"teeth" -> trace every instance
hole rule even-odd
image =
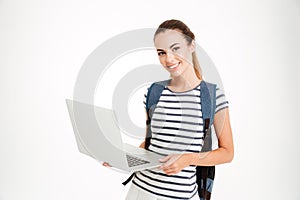
[[[170,69],[173,69],[178,66],[178,63],[172,66],[169,66]]]

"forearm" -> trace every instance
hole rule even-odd
[[[229,150],[221,147],[215,150],[207,152],[195,153],[191,153],[185,154],[183,155],[189,164],[189,165],[206,166],[212,166],[225,163],[231,162],[233,158],[234,152],[233,154],[233,150]]]
[[[192,154],[188,155],[187,156],[188,163],[191,165],[206,166],[211,166],[230,162],[232,161],[234,154],[234,148],[232,134],[229,117],[229,112],[228,108],[226,108],[219,112],[215,115],[214,124],[214,125],[218,139],[218,149],[213,150],[213,151],[197,153]]]

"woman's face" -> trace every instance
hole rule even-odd
[[[157,50],[158,55],[160,62],[165,69],[169,72],[172,77],[182,75],[186,70],[193,69],[192,60],[192,53],[194,50],[194,45],[193,41],[189,46],[187,41],[181,33],[177,31],[173,30],[167,30],[164,32],[162,32],[156,35],[154,42],[154,44]]]

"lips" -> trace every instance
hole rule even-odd
[[[177,63],[166,67],[173,70],[177,68],[180,64],[180,62]]]

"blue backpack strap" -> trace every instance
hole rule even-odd
[[[200,91],[201,105],[202,113],[204,124],[204,144],[201,151],[206,152],[212,150],[212,145],[211,128],[210,128],[213,123],[216,105],[216,85],[203,81],[202,81],[200,85]],[[198,188],[198,193],[201,200],[210,200],[212,190],[215,173],[215,166],[196,166],[196,173]]]
[[[210,123],[209,126],[211,126],[212,125],[215,112],[216,104],[216,85],[214,84],[203,81],[202,81],[200,85],[200,89],[201,93],[200,95],[201,101],[202,108],[201,106],[203,118],[205,119],[209,118],[210,119]]]
[[[212,143],[211,132],[210,128],[213,123],[216,105],[216,85],[203,81],[202,81],[200,85],[200,93],[201,103],[202,115],[204,123],[204,145],[202,148],[202,152],[209,151],[212,149]]]
[[[158,102],[163,90],[164,90],[165,86],[169,84],[170,80],[166,80],[164,81],[156,82],[152,84],[149,88],[147,94],[146,103],[146,107],[147,113],[151,107],[155,106]]]
[[[152,84],[149,88],[147,93],[146,104],[147,118],[148,118],[146,122],[147,126],[145,144],[145,149],[148,149],[150,145],[150,142],[152,135],[150,126],[148,126],[151,122],[152,115],[154,110],[165,87],[165,86],[169,84],[170,80],[166,80],[164,81],[156,82]]]

